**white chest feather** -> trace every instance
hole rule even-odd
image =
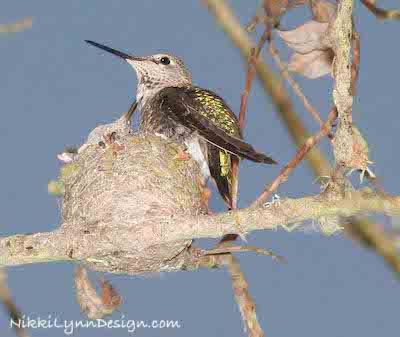
[[[138,103],[138,107],[141,111],[148,101],[150,99],[161,89],[157,87],[155,88],[148,88],[144,85],[142,84],[138,86],[137,91],[136,100]]]
[[[209,168],[208,163],[199,143],[198,137],[193,137],[186,140],[185,143],[188,152],[193,159],[199,164],[203,178],[205,182],[209,179],[210,175],[210,171]]]

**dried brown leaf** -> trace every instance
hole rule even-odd
[[[288,47],[301,54],[305,54],[310,52],[314,50],[322,50],[327,49],[324,39],[328,27],[328,23],[324,23],[313,20],[310,20],[304,24],[292,30],[285,31],[277,30],[278,35],[284,40]]]
[[[333,54],[331,50],[314,50],[309,53],[305,54],[300,54],[295,52],[292,56],[288,65],[288,70],[291,72],[300,74],[310,79],[315,79],[331,73],[332,67]]]
[[[98,319],[110,314],[116,310],[122,304],[122,298],[112,286],[111,283],[102,278],[100,279],[100,283],[102,294],[102,298],[98,295],[94,287],[90,281],[86,270],[83,266],[79,266],[76,270],[75,275],[75,285],[77,301],[84,313],[91,319]]]
[[[283,39],[287,46],[295,51],[290,60],[288,66],[288,71],[300,74],[310,79],[315,79],[330,73],[332,69],[333,56],[333,52],[329,47],[326,37],[329,25],[327,22],[319,22],[315,20],[311,20],[293,30],[285,31],[277,30],[278,35]]]

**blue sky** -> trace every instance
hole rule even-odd
[[[3,2],[0,23],[10,23],[27,16],[33,16],[33,27],[25,32],[0,36],[2,122],[0,126],[0,141],[3,146],[0,170],[0,232],[1,236],[51,230],[58,226],[60,219],[57,199],[47,194],[47,182],[57,177],[60,165],[55,156],[67,145],[79,145],[97,124],[110,122],[128,108],[135,94],[136,78],[130,67],[112,56],[85,44],[83,39],[90,39],[136,55],[147,55],[162,51],[170,52],[183,58],[197,85],[217,91],[237,112],[246,74],[243,60],[200,1],[154,0],[78,1],[14,0]],[[276,336],[294,335],[336,337],[355,335],[370,337],[392,335],[398,331],[398,283],[379,257],[355,244],[342,235],[328,237],[307,231],[289,233],[280,230],[272,232],[255,232],[248,236],[248,244],[266,248],[286,257],[290,263],[282,266],[265,257],[250,254],[238,256],[256,302],[258,315],[267,335]],[[164,319],[180,320],[182,328],[174,330],[136,330],[136,336],[244,336],[239,312],[233,297],[229,275],[223,270],[199,270],[137,277],[106,275],[124,298],[123,306],[110,317],[141,320]],[[379,22],[356,1],[356,24],[362,40],[360,77],[354,107],[354,122],[368,141],[374,172],[383,179],[382,184],[389,193],[399,194],[398,179],[398,74],[397,64],[400,48],[397,42],[398,22]],[[73,263],[53,263],[9,268],[9,284],[18,306],[30,317],[58,317],[63,320],[84,319],[74,298]],[[259,84],[255,83],[250,93],[245,138],[258,149],[269,154],[283,166],[296,152],[269,99],[265,96]],[[247,206],[278,173],[278,168],[244,162],[241,166],[240,205]],[[306,163],[302,163],[278,192],[280,196],[293,198],[318,193],[319,189]],[[329,77],[311,81],[296,77],[313,104],[325,117],[331,104],[332,82]],[[230,2],[243,23],[248,23],[260,1],[235,1]],[[125,329],[81,329],[76,336],[127,336]],[[296,109],[312,133],[319,128],[292,93]],[[59,328],[30,330],[32,336],[65,336]],[[13,336],[5,313],[0,310],[0,335]],[[294,15],[283,20],[283,27],[290,28],[305,19]],[[211,207],[223,209],[215,192]],[[398,1],[381,1],[386,8],[398,6]],[[207,240],[196,243],[206,247],[215,241]],[[94,280],[102,274],[90,273]],[[298,10],[296,15],[303,15],[306,11]]]

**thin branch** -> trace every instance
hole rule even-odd
[[[269,256],[280,261],[280,262],[285,263],[287,262],[285,258],[275,254],[272,252],[258,247],[246,246],[233,246],[229,247],[215,248],[213,249],[207,250],[202,253],[202,256],[209,255],[225,254],[229,253],[240,252],[253,252],[264,255]]]
[[[263,20],[265,16],[264,11],[264,6],[262,5],[257,11],[255,15],[246,26],[245,28],[248,33],[251,33],[259,23]]]
[[[270,37],[270,31],[267,27],[263,33],[257,46],[256,49],[252,49],[250,54],[248,70],[246,78],[246,82],[245,87],[241,96],[241,101],[239,117],[239,125],[242,130],[244,126],[245,115],[247,106],[248,98],[249,91],[250,91],[253,79],[256,72],[256,66],[257,60],[263,47],[265,43]]]
[[[249,287],[244,275],[240,268],[240,266],[236,259],[230,254],[220,255],[204,256],[199,259],[200,266],[212,268],[225,266],[231,277],[235,299],[237,303],[245,326],[245,331],[249,333],[249,337],[263,337],[264,333],[258,321],[254,302],[249,292]]]
[[[240,108],[238,120],[241,131],[242,129],[243,131],[245,118],[248,97],[251,87],[252,82],[255,72],[255,63],[256,63],[259,52],[258,47],[257,49],[257,53],[255,48],[252,48],[248,64],[248,70],[246,78],[245,86],[242,93],[241,98]],[[262,40],[259,41],[262,42]]]
[[[292,78],[287,70],[285,65],[281,59],[277,50],[274,45],[273,41],[270,41],[268,50],[270,55],[271,55],[278,66],[279,67],[281,76],[286,79],[291,86],[294,92],[301,100],[306,109],[308,110],[314,119],[316,119],[321,128],[324,123],[319,114],[309,101],[302,91],[300,87],[296,81]]]
[[[354,97],[356,94],[356,85],[358,81],[359,74],[360,60],[360,37],[358,33],[357,33],[355,29],[353,29],[353,37],[352,35],[353,43],[353,56],[352,60],[351,79],[351,92]]]
[[[351,225],[349,225],[347,229],[350,233],[350,234],[355,235],[359,242],[360,242],[365,246],[372,249],[379,255],[383,257],[385,261],[392,269],[396,274],[397,277],[400,277],[400,259],[398,249],[396,244],[396,240],[387,235],[384,230],[375,225],[361,220],[356,221],[352,221]]]
[[[353,42],[353,55],[352,59],[351,78],[351,92],[354,97],[357,91],[356,88],[359,76],[360,58],[360,53],[361,45],[360,36],[357,32],[353,26],[353,34],[352,38]],[[367,171],[366,176],[372,186],[383,195],[387,195],[383,188],[378,183],[376,177],[372,177]]]
[[[278,187],[280,185],[286,181],[291,173],[303,159],[312,148],[318,143],[321,138],[328,135],[331,131],[333,123],[337,116],[337,112],[336,107],[333,107],[330,112],[328,116],[327,120],[318,133],[308,139],[293,158],[291,160],[281,171],[279,175],[270,185],[266,187],[263,193],[253,202],[252,206],[255,207],[262,205],[269,197]]]
[[[256,63],[263,46],[269,37],[271,32],[265,29],[256,48],[257,49],[252,48],[248,64],[248,69],[245,86],[241,96],[241,100],[239,116],[238,120],[240,129],[243,130],[248,99],[248,97],[251,87],[254,76],[256,72]],[[237,209],[238,185],[238,172],[239,160],[235,157],[233,157],[232,166],[232,209]]]
[[[368,0],[359,0],[379,19],[384,20],[389,19],[393,19],[400,20],[400,10],[386,10],[376,7],[372,1]]]
[[[378,184],[378,179],[380,179],[375,177],[375,178],[370,176],[368,172],[366,172],[366,176],[371,185],[375,188],[376,191],[383,195],[387,197],[391,196],[390,195],[386,193],[383,187]]]
[[[351,41],[353,34],[353,22],[352,18],[353,4],[353,0],[339,0],[336,15],[330,24],[328,30],[329,33],[327,39],[335,54],[335,65],[333,73],[334,80],[333,101],[338,111],[338,125],[335,136],[334,151],[335,159],[337,163],[346,167],[352,167],[353,151],[354,140],[352,125],[352,112],[353,96],[351,91],[352,87],[351,48]]]
[[[22,325],[22,316],[20,312],[14,303],[11,295],[6,283],[6,274],[4,270],[0,270],[0,301],[2,301],[9,316],[16,334],[19,337],[28,337]]]

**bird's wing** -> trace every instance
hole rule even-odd
[[[245,158],[255,162],[270,164],[277,164],[273,159],[255,150],[252,146],[241,139],[241,135],[238,123],[235,116],[223,100],[218,96],[209,91],[204,90],[196,87],[192,88],[176,87],[169,87],[161,90],[158,94],[163,110],[168,112],[172,118],[194,131],[197,131],[200,136],[210,143],[239,157]]]

